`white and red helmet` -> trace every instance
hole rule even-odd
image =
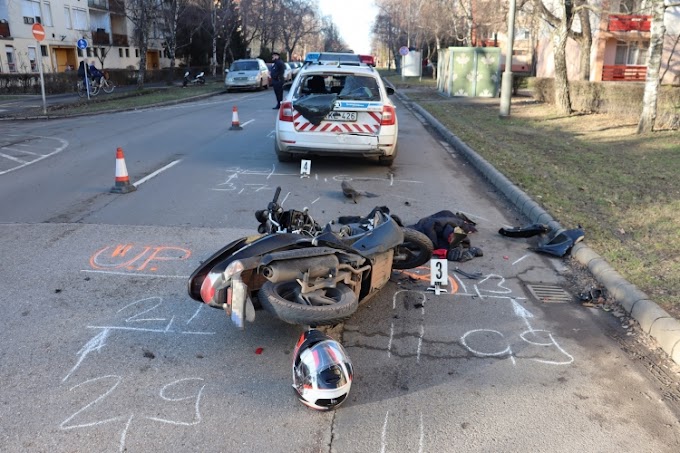
[[[341,344],[315,328],[301,334],[295,349],[293,365],[293,385],[301,402],[310,407],[319,410],[329,410],[333,409],[342,403],[349,393],[353,377],[353,371],[351,363]]]

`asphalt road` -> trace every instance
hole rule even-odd
[[[598,451],[675,452],[680,450],[679,395],[665,387],[632,351],[639,351],[624,329],[608,314],[577,305],[563,261],[530,252],[531,240],[503,238],[496,230],[525,222],[495,192],[403,106],[399,106],[400,154],[392,168],[352,159],[312,159],[311,178],[300,178],[300,163],[278,164],[273,151],[274,95],[270,92],[221,95],[196,103],[71,119],[0,123],[0,275],[2,316],[0,322],[0,451],[192,451],[347,452]],[[262,311],[243,333],[235,329],[223,313],[193,302],[186,294],[186,279],[199,262],[230,240],[255,232],[254,210],[264,208],[279,185],[285,207],[308,207],[321,223],[343,215],[361,215],[382,204],[409,223],[443,209],[464,212],[479,224],[471,243],[484,249],[484,256],[465,263],[449,263],[450,284],[446,295],[429,293],[426,270],[421,278],[395,273],[390,283],[333,334],[346,346],[357,374],[348,400],[336,412],[318,413],[298,403],[291,387],[291,354],[301,328],[281,323]],[[117,147],[124,149],[127,169],[136,192],[112,195]],[[342,179],[380,196],[351,204],[339,190]],[[567,291],[567,302],[545,302],[534,295],[544,287]],[[242,131],[230,131],[233,105],[238,107]],[[453,271],[456,265],[468,272],[482,272],[475,281]]]

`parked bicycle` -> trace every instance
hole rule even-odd
[[[96,96],[102,90],[106,93],[112,93],[115,87],[114,83],[110,80],[105,75],[98,78],[90,79],[89,84],[90,96]],[[76,91],[80,97],[85,97],[87,94],[87,88],[85,84],[83,79],[77,81]]]

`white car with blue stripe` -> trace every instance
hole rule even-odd
[[[382,165],[391,165],[397,155],[398,124],[395,106],[387,96],[394,93],[393,89],[385,87],[377,71],[370,66],[323,62],[306,64],[292,83],[281,104],[276,122],[275,152],[280,162],[287,162],[299,157],[335,155],[374,158]]]

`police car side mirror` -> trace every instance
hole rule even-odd
[[[391,87],[386,87],[386,91],[388,95],[393,95],[395,92],[395,90]]]

